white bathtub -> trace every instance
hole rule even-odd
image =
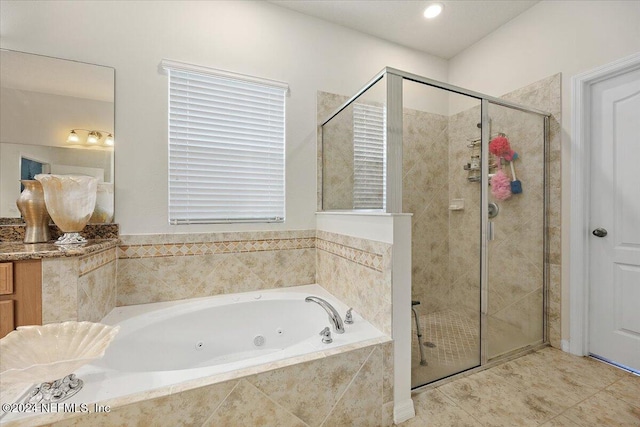
[[[231,378],[298,363],[309,358],[317,357],[356,347],[360,344],[385,341],[389,338],[353,311],[354,324],[345,325],[345,333],[337,334],[332,330],[333,343],[323,344],[319,332],[330,324],[327,313],[318,304],[303,301],[309,295],[318,296],[330,302],[343,317],[348,307],[318,285],[306,285],[280,289],[195,299],[182,301],[118,307],[103,319],[103,323],[120,326],[120,331],[101,359],[75,372],[85,383],[83,390],[67,401],[77,403],[100,402],[118,397],[199,379],[200,384],[217,382]]]

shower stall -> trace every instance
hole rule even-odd
[[[413,389],[547,342],[547,230],[548,170],[547,166],[549,114],[511,101],[492,97],[391,68],[385,68],[354,96],[348,99],[321,124],[322,142],[320,199],[323,211],[362,210],[412,214],[412,305],[405,308],[411,315],[413,329],[411,379]]]

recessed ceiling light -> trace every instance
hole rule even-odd
[[[442,11],[444,7],[443,4],[439,3],[433,3],[426,8],[424,12],[424,17],[430,19],[437,17]]]

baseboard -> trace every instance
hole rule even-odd
[[[415,413],[414,404],[412,399],[407,399],[407,400],[394,404],[394,422],[397,424],[408,420],[414,417]]]

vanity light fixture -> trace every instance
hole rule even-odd
[[[113,133],[108,131],[102,130],[94,130],[77,128],[71,130],[67,139],[67,143],[73,144],[77,144],[97,146],[101,145],[105,146],[110,147],[114,146],[114,140]],[[84,143],[80,141],[80,137],[77,132],[82,131],[87,133],[87,137]]]
[[[425,18],[430,19],[437,17],[442,11],[444,7],[445,6],[441,3],[432,3],[425,9],[423,14]]]
[[[75,131],[76,130],[72,130],[69,135],[67,139],[67,142],[70,143],[75,143],[79,142],[79,137]]]
[[[101,139],[102,135],[100,132],[94,131],[90,131],[87,137],[87,143],[92,144],[97,144],[100,139]]]

